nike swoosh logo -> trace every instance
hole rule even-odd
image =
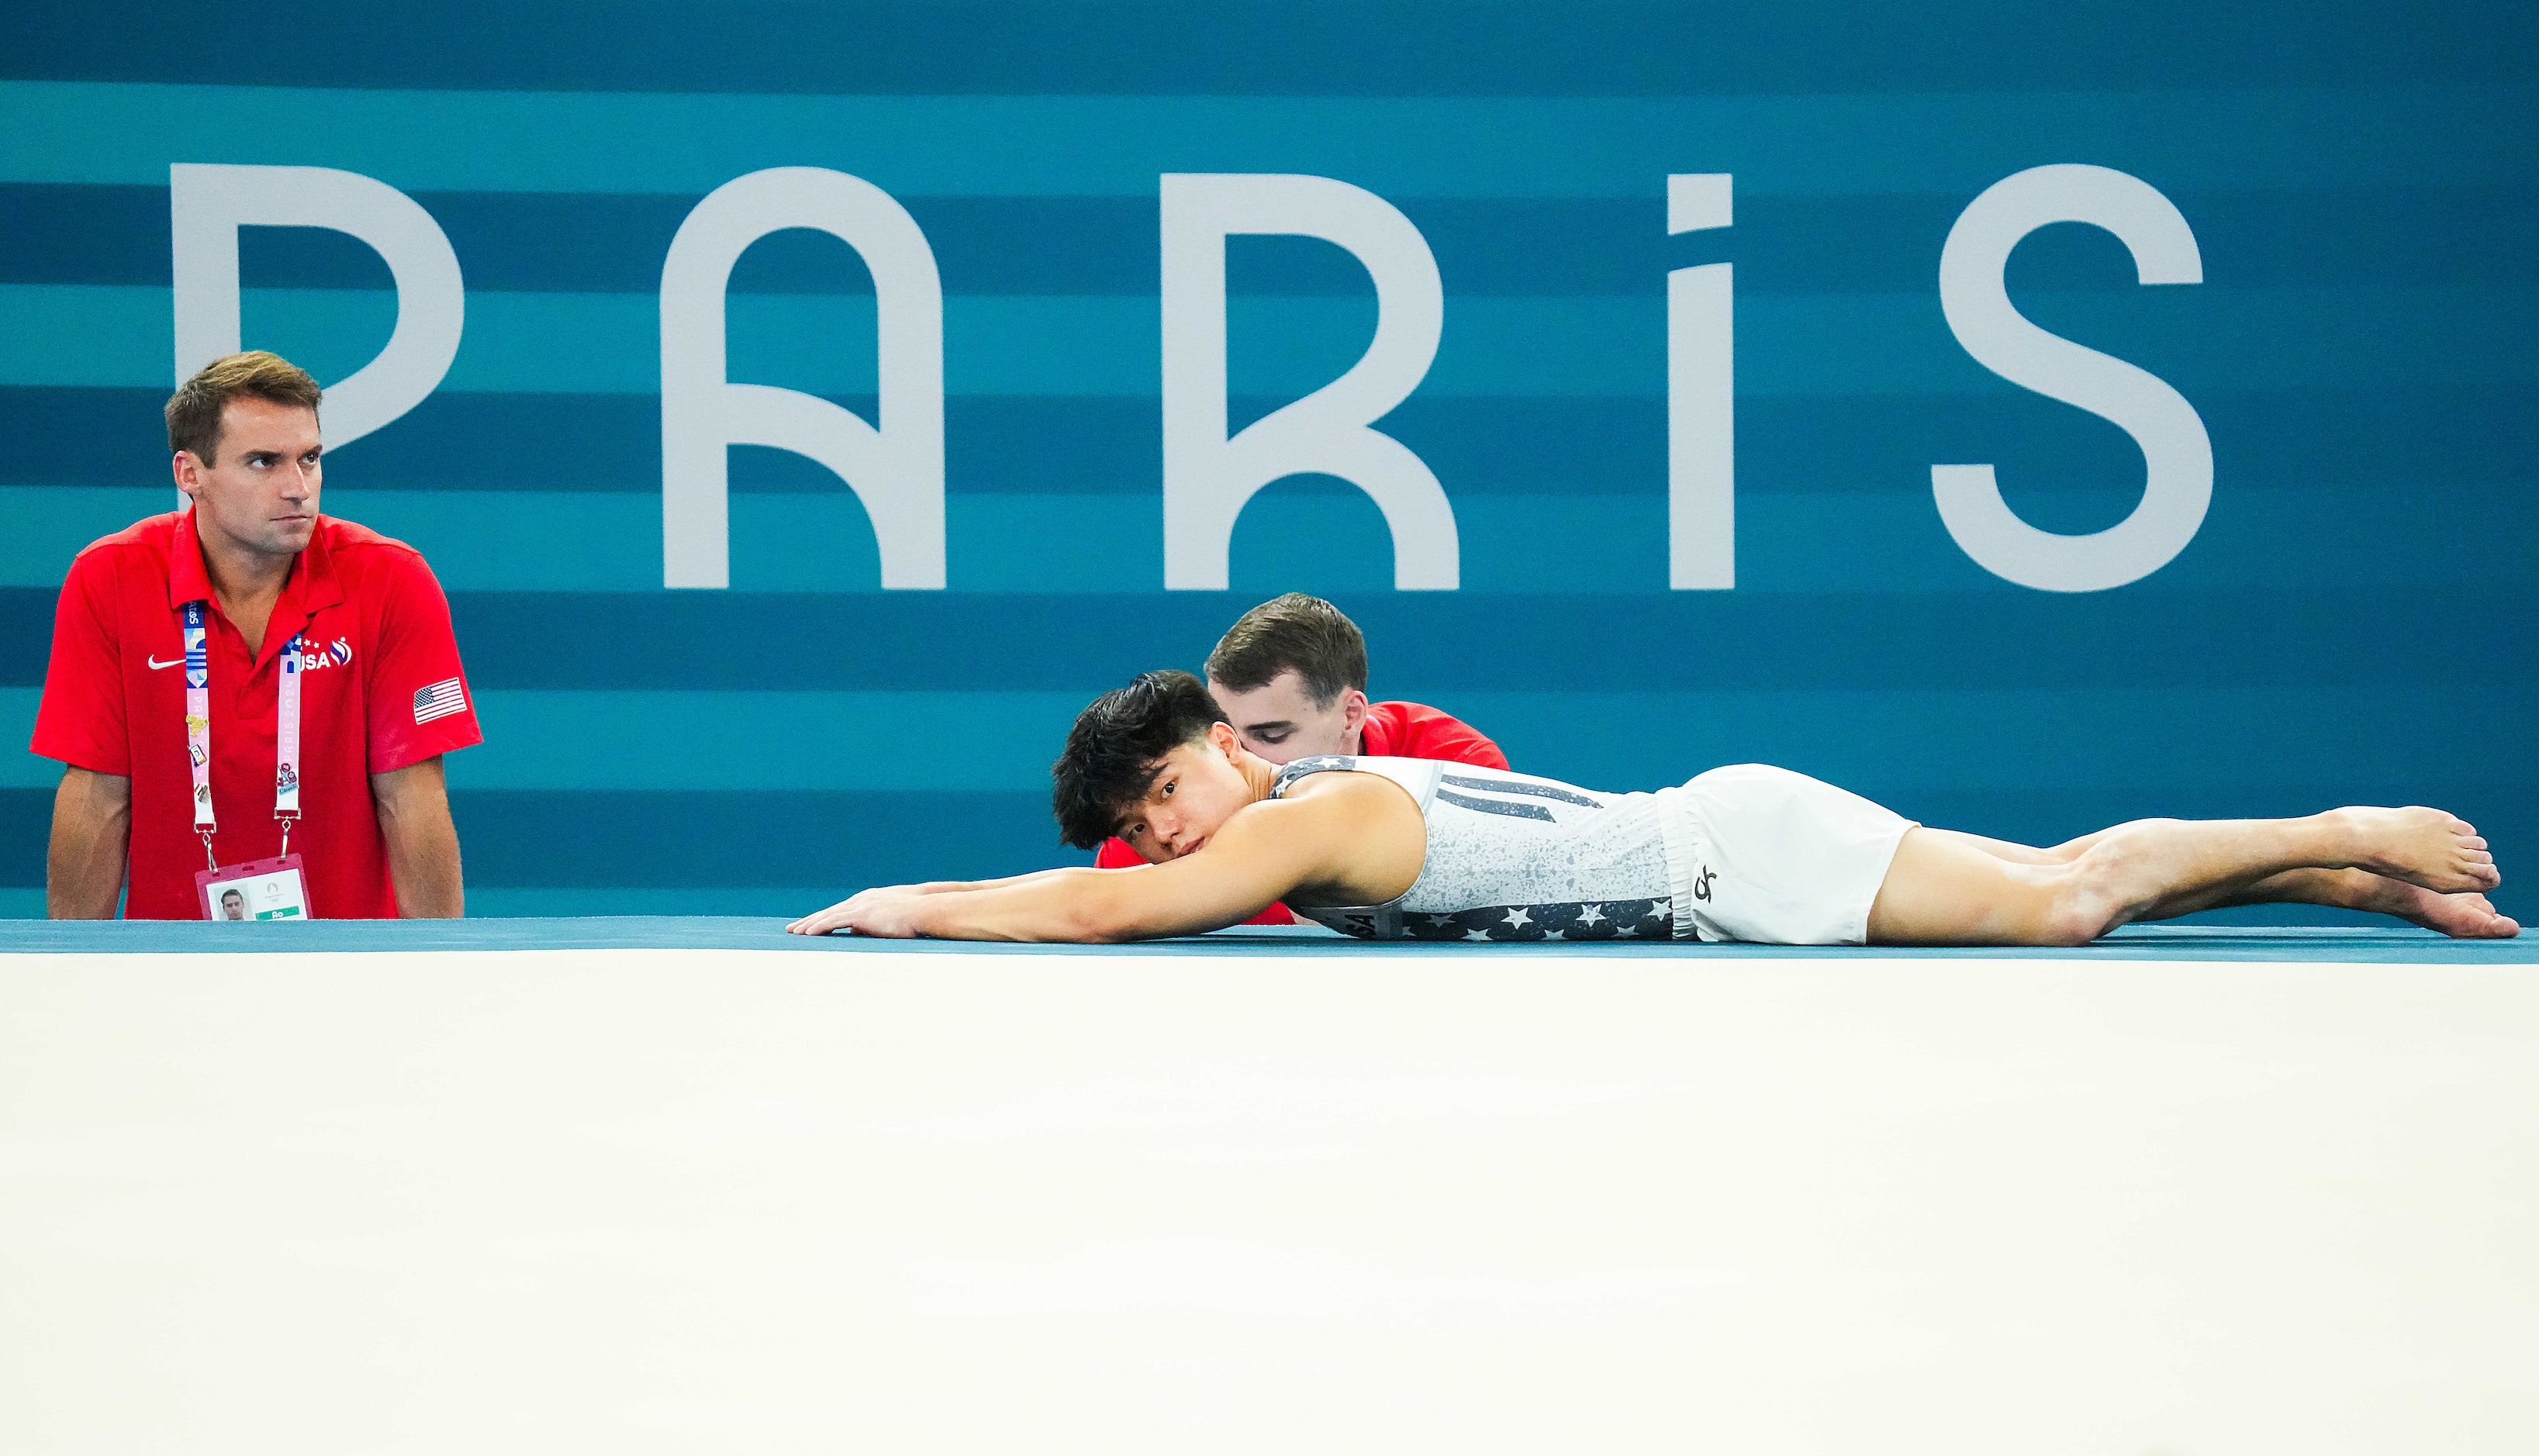
[[[159,670],[179,665],[185,660],[181,657],[166,662],[159,661],[153,654],[146,659],[151,670]]]

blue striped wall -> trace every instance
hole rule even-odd
[[[294,45],[239,57],[210,17],[72,6],[15,20],[0,52],[0,721],[24,743],[42,677],[53,589],[74,550],[169,500],[158,422],[172,357],[167,166],[188,161],[342,166],[404,189],[447,234],[468,283],[465,340],[438,393],[330,459],[328,508],[418,544],[448,586],[489,741],[451,761],[474,910],[797,910],[875,881],[1011,872],[1054,860],[1045,767],[1075,706],[1141,667],[1193,663],[1243,607],[1287,588],[1334,595],[1370,631],[1378,694],[1438,702],[1500,738],[1520,766],[1620,788],[1757,758],[1831,777],[1929,822],[2046,841],[2137,814],[2283,814],[2350,800],[2449,803],[2526,856],[2539,842],[2535,451],[2539,144],[2529,22],[2457,7],[2186,5],[2091,10],[1821,3],[1734,17],[1680,7],[1382,4],[1079,8],[987,2],[939,6],[276,6]],[[1229,593],[1162,590],[1156,176],[1174,170],[1312,171],[1376,191],[1420,228],[1446,284],[1445,335],[1425,383],[1383,424],[1444,482],[1463,540],[1461,591],[1397,594],[1381,515],[1345,485],[1298,478],[1262,493],[1237,527]],[[662,255],[687,210],[721,181],[780,164],[833,166],[885,187],[926,231],[944,280],[949,591],[880,592],[872,532],[842,482],[780,451],[734,450],[730,591],[661,590],[656,306]],[[1928,467],[1985,459],[2035,526],[2084,533],[2120,519],[2141,491],[2142,456],[2117,427],[1996,378],[1954,343],[1935,288],[1940,244],[1967,201],[2014,170],[2067,161],[2119,168],[2160,187],[2196,232],[2205,283],[2144,290],[2113,236],[2072,225],[2034,233],[2012,258],[2011,297],[2038,324],[2149,368],[2197,407],[2217,457],[2212,512],[2183,555],[2132,586],[2077,596],[2032,592],[1988,574],[1941,527]],[[1665,282],[1669,268],[1736,264],[1738,588],[1667,591]],[[731,375],[872,408],[871,283],[844,243],[791,232],[753,246],[732,278]],[[1366,274],[1339,249],[1301,238],[1236,238],[1227,256],[1235,427],[1344,370],[1374,325]],[[377,351],[394,315],[384,265],[343,235],[253,228],[241,234],[245,336],[338,379]],[[0,758],[0,910],[38,910],[52,764]],[[1666,175],[1733,172],[1735,227],[1668,237]]]

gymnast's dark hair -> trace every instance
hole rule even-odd
[[[1053,768],[1053,806],[1064,843],[1079,848],[1093,848],[1112,835],[1125,812],[1143,797],[1161,761],[1175,748],[1201,738],[1224,717],[1200,678],[1183,670],[1142,673],[1127,686],[1104,695],[1079,713]]]

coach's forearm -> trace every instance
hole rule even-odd
[[[46,889],[47,916],[54,919],[105,919],[113,916],[125,874],[130,830],[130,778],[69,766],[57,789],[48,849]]]
[[[465,912],[458,841],[448,806],[443,761],[438,756],[371,778],[399,915],[406,918],[458,918]]]

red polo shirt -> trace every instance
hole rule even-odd
[[[280,851],[280,826],[273,816],[279,655],[295,634],[303,635],[301,809],[290,846],[305,857],[310,912],[322,918],[388,918],[398,913],[369,777],[482,741],[442,590],[418,552],[353,523],[320,515],[313,540],[295,562],[255,654],[217,607],[189,511],[152,517],[93,544],[76,558],[58,600],[51,655],[31,750],[37,755],[132,780],[127,916],[197,920],[203,914],[193,876],[207,865],[192,814],[192,785],[184,721],[183,604],[206,601],[215,847],[222,865],[273,856]]]
[[[1405,701],[1371,702],[1362,721],[1360,753],[1365,756],[1437,760],[1506,770],[1510,765],[1494,742],[1463,722],[1433,707]],[[1115,837],[1101,845],[1096,862],[1098,868],[1131,868],[1147,862],[1124,841]],[[1297,919],[1283,904],[1273,903],[1249,924],[1289,924]]]

